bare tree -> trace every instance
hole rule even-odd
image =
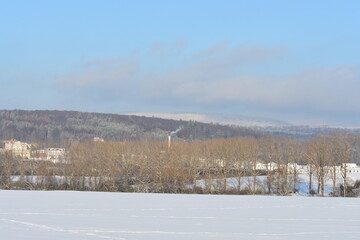
[[[308,141],[307,153],[307,157],[309,161],[310,166],[314,166],[315,170],[315,175],[317,179],[317,186],[318,184],[317,193],[324,197],[325,178],[327,175],[326,166],[328,165],[329,153],[329,148],[324,136],[319,136],[321,137],[314,138]],[[312,171],[312,169],[309,170]]]
[[[352,139],[350,136],[342,135],[336,135],[335,140],[336,145],[335,152],[335,156],[336,160],[340,165],[340,173],[343,180],[343,196],[346,197],[347,195],[347,188],[348,184],[347,179],[348,168],[348,164],[350,161],[352,146]]]
[[[6,151],[5,153],[0,155],[1,177],[1,182],[3,185],[5,189],[10,189],[12,181],[11,182],[11,177],[13,173],[13,168],[14,158],[10,151]]]

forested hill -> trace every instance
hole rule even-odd
[[[166,139],[170,132],[175,130],[182,126],[182,130],[177,133],[176,137],[189,140],[194,139],[223,138],[227,138],[241,136],[249,136],[258,137],[262,135],[262,132],[240,127],[226,126],[215,124],[210,124],[188,121],[169,120],[151,117],[132,116],[126,115],[91,113],[71,111],[57,111],[39,110],[35,111],[13,110],[0,110],[0,140],[9,139],[15,139],[23,141],[36,142],[47,142],[80,141],[96,137],[100,137],[109,140],[119,141],[124,140],[157,139],[161,140]]]

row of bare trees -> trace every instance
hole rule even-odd
[[[286,195],[292,192],[296,192],[299,182],[299,173],[297,167],[288,168],[297,164],[307,164],[309,181],[308,192],[325,196],[325,182],[331,179],[333,190],[333,195],[348,195],[348,189],[347,163],[357,161],[357,151],[360,145],[360,136],[337,134],[313,137],[308,140],[301,140],[288,137],[267,136],[260,138],[253,138],[249,137],[192,141],[173,141],[169,149],[167,141],[97,142],[87,142],[72,144],[68,152],[68,162],[56,164],[44,161],[27,161],[15,158],[8,152],[0,153],[0,183],[2,188],[91,190],[106,191],[165,192],[171,193],[194,192],[225,193],[254,194],[271,194]],[[257,167],[261,162],[266,169]],[[339,182],[339,165],[340,167],[341,182]],[[339,185],[343,186],[340,193]]]

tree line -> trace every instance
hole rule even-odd
[[[100,137],[110,141],[128,141],[151,140],[165,140],[170,132],[182,126],[182,130],[178,135],[179,138],[190,140],[200,139],[225,138],[244,136],[260,137],[265,134],[263,132],[241,127],[202,123],[193,121],[171,120],[152,117],[147,117],[113,114],[91,113],[71,111],[48,111],[0,110],[0,139],[15,139],[27,142],[35,142],[48,143],[53,146],[57,146],[69,141],[81,141],[95,137]]]
[[[309,181],[308,192],[312,194],[325,195],[325,182],[332,180],[332,196],[352,196],[355,187],[348,179],[347,163],[359,161],[358,154],[360,150],[360,136],[336,133],[327,135],[317,136],[307,140],[301,140],[289,137],[266,136],[258,138],[246,137],[186,141],[180,140],[174,140],[169,148],[168,142],[154,140],[94,142],[90,141],[71,143],[67,153],[67,162],[53,164],[46,161],[26,161],[12,156],[10,152],[4,152],[0,154],[0,187],[7,189],[49,189],[138,192],[179,193],[271,194],[282,195],[298,192],[299,174],[298,170],[285,167],[297,164],[307,164]],[[269,169],[257,169],[259,162]],[[234,183],[233,187],[229,186]]]

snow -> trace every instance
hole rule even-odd
[[[24,240],[29,239],[76,240],[89,239],[187,239],[191,240],[204,239],[302,239],[360,239],[360,232],[358,228],[360,221],[360,199],[349,198],[291,197],[261,196],[219,195],[188,195],[121,193],[82,192],[62,191],[4,191],[0,192],[0,240],[20,239]]]
[[[126,115],[131,115],[149,117],[155,117],[165,119],[179,120],[190,121],[195,121],[205,123],[217,123],[227,125],[231,125],[247,127],[260,127],[260,128],[285,126],[290,125],[283,121],[261,117],[257,117],[245,116],[234,114],[227,114],[221,113],[223,114],[205,113],[162,113],[140,112],[134,112],[132,113],[126,113]]]
[[[209,179],[196,180],[196,186],[205,189],[210,187],[214,190],[219,189],[220,191],[224,189],[224,179],[222,178],[209,180]],[[297,194],[305,196],[309,194],[309,184],[310,178],[308,174],[298,174],[297,177],[297,185],[296,183]],[[267,180],[267,176],[256,176],[256,189],[261,191],[261,192],[267,193],[266,184]],[[324,194],[328,196],[333,192],[333,184],[331,178],[328,174],[325,178]],[[247,177],[241,177],[241,189],[251,189],[253,185],[253,179],[252,175]],[[236,190],[238,185],[238,178],[226,178],[226,190]],[[355,181],[360,180],[360,173],[347,173],[347,182],[351,185],[355,183]],[[340,173],[338,173],[336,179],[336,187],[335,191],[339,192],[340,185],[344,183]],[[312,189],[316,191],[317,189],[317,180],[315,174],[312,177]],[[289,178],[289,189],[292,189],[292,180],[290,175]]]

